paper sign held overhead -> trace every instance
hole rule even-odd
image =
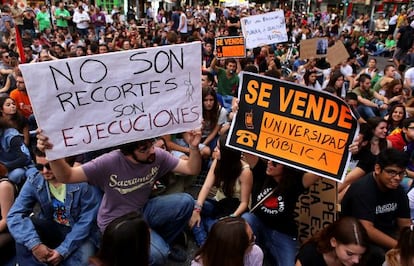
[[[231,147],[276,161],[338,181],[342,181],[345,176],[351,155],[347,148],[352,142],[358,131],[358,124],[347,104],[341,99],[330,94],[304,87],[297,84],[250,73],[243,72],[239,90],[239,109],[236,116],[233,120],[228,139],[226,144]]]
[[[241,24],[243,35],[246,40],[246,48],[249,49],[275,43],[287,42],[288,39],[284,14],[283,10],[279,10],[259,15],[249,16],[241,18]]]
[[[246,54],[245,41],[243,37],[218,37],[220,38],[215,38],[215,49],[217,53],[217,58],[245,58]]]
[[[47,152],[48,159],[51,160],[148,138],[190,130],[199,127],[202,119],[201,82],[201,42],[125,51],[105,54],[20,65],[38,125],[49,138],[54,147]]]

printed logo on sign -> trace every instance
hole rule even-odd
[[[257,135],[253,133],[246,130],[238,130],[236,134],[238,137],[236,142],[239,144],[251,147],[253,147],[254,143],[254,141],[257,141]]]

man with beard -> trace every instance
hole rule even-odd
[[[191,195],[184,193],[177,193],[148,199],[156,181],[170,171],[185,175],[197,175],[201,168],[201,157],[198,147],[201,137],[201,132],[192,130],[189,134],[189,156],[188,160],[177,159],[168,152],[160,148],[154,147],[154,140],[150,139],[138,141],[122,145],[118,149],[102,155],[80,166],[71,167],[62,159],[51,161],[50,165],[58,180],[63,183],[87,182],[100,188],[104,194],[97,218],[98,224],[102,232],[109,223],[116,218],[132,211],[141,212],[151,229],[151,252],[150,265],[165,265],[167,258],[182,262],[186,257],[180,249],[170,248],[170,244],[185,228],[192,214],[194,206],[194,200]],[[52,149],[52,145],[46,136],[39,132],[37,145],[40,150]]]

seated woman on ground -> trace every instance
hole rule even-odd
[[[388,125],[386,120],[380,117],[374,117],[367,120],[367,123],[361,124],[361,128],[360,135],[362,135],[362,148],[357,152],[359,153],[353,155],[354,159],[358,160],[356,167],[349,172],[346,176],[343,183],[338,186],[338,197],[339,203],[344,195],[350,184],[362,177],[367,173],[373,171],[377,156],[381,151],[386,149],[392,147],[392,145],[390,141],[386,139],[387,135]]]
[[[136,212],[132,212],[124,215],[113,220],[106,228],[103,234],[100,248],[95,256],[89,258],[89,266],[101,266],[124,265],[149,265],[150,241],[150,229],[142,215]]]
[[[202,137],[201,142],[210,148],[210,151],[214,150],[215,145],[216,145],[220,130],[227,121],[227,113],[226,109],[222,107],[219,103],[217,99],[217,95],[213,87],[204,87],[202,88],[203,110],[203,116]]]
[[[396,247],[388,251],[385,256],[385,261],[382,266],[409,266],[414,265],[414,255],[413,251],[414,247],[414,224],[409,227],[405,227],[401,230],[399,239]]]
[[[5,97],[0,97],[0,119],[5,121],[9,123],[13,127],[19,131],[23,136],[24,140],[24,144],[28,147],[30,147],[30,143],[29,124],[27,119],[18,111],[15,100],[7,96],[3,96]]]
[[[367,232],[358,219],[351,217],[343,217],[329,225],[317,233],[302,245],[296,257],[296,266],[311,266],[316,265],[320,266],[343,265],[349,266],[352,265],[366,265],[365,261],[369,244]]]
[[[259,246],[255,245],[255,237],[250,227],[242,217],[226,217],[219,220],[212,228],[207,239],[201,248],[196,252],[195,257],[190,266],[210,266],[223,265],[246,266],[261,266],[263,263],[263,253]]]
[[[227,134],[220,136],[213,157],[214,158],[203,185],[198,195],[195,206],[189,225],[192,229],[197,245],[202,246],[206,239],[212,225],[221,217],[230,215],[235,216],[241,216],[248,208],[253,180],[253,176],[248,164],[242,160],[240,151],[230,148],[225,145]],[[214,186],[218,189],[213,200],[207,197]]]

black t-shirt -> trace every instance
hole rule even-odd
[[[351,216],[360,219],[369,221],[373,223],[375,228],[392,237],[394,237],[398,229],[397,218],[410,218],[410,212],[408,198],[402,187],[400,186],[396,189],[389,190],[384,192],[379,189],[372,173],[370,173],[351,185],[344,197],[341,204],[342,212],[342,216]]]
[[[287,188],[283,191],[281,191],[279,184],[271,177],[265,174],[266,170],[266,162],[260,159],[256,166],[252,169],[254,178],[252,192],[252,207],[276,187],[276,190],[262,203],[253,212],[266,226],[281,233],[287,234],[292,237],[297,237],[298,231],[297,225],[294,219],[294,212],[296,204],[300,194],[302,194],[305,190],[302,182],[303,172],[299,171],[292,171],[294,174],[290,176],[285,176],[282,178],[292,178],[291,182]]]
[[[296,257],[296,260],[300,262],[302,266],[327,266],[327,265],[323,257],[323,254],[318,251],[316,242],[309,242],[307,243],[301,247]]]
[[[408,50],[412,47],[414,39],[414,29],[409,25],[399,29],[398,33],[400,34],[400,37],[396,45],[397,47],[402,49],[403,50]]]
[[[230,26],[229,28],[228,26],[229,36],[237,36],[239,35],[238,30],[239,28],[234,26]],[[241,20],[240,19],[240,18],[236,16],[232,17],[234,16],[229,16],[228,19],[230,23],[236,23]]]

